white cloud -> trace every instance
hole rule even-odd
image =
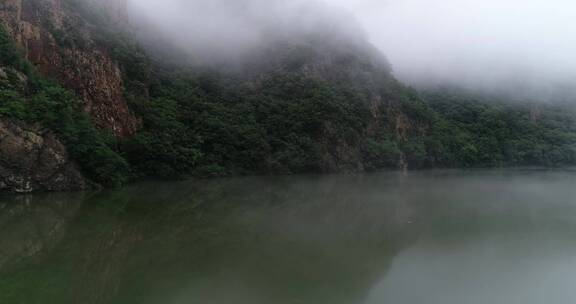
[[[576,1],[567,0],[327,0],[332,3],[352,10],[364,25],[374,43],[386,53],[400,77],[411,82],[426,81],[467,83],[491,86],[510,81],[555,82],[576,83]]]
[[[510,84],[535,87],[535,91],[553,90],[558,83],[576,87],[576,2],[571,0],[161,0],[132,0],[133,11],[146,15],[163,29],[162,33],[183,46],[199,52],[207,52],[212,55],[229,56],[241,53],[258,44],[265,32],[290,29],[315,28],[318,20],[324,18],[338,19],[343,27],[352,27],[351,33],[357,33],[355,19],[335,8],[342,7],[352,12],[363,26],[374,44],[387,55],[398,77],[410,83],[454,83],[485,88],[497,87]]]

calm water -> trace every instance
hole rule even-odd
[[[436,171],[404,174],[394,173],[354,176],[320,176],[228,179],[171,183],[146,183],[104,193],[62,194],[0,198],[0,303],[5,304],[322,304],[561,304],[576,303],[576,171],[513,170],[509,171]]]

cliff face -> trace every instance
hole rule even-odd
[[[33,126],[7,119],[0,119],[0,192],[27,193],[37,191],[52,191],[81,190],[87,188],[87,183],[75,165],[70,160],[65,148],[52,133],[37,126]]]
[[[64,86],[74,91],[85,102],[85,109],[93,118],[97,126],[110,130],[118,137],[126,137],[135,133],[138,125],[138,120],[130,111],[123,95],[124,85],[120,68],[103,47],[94,42],[89,23],[61,0],[5,0],[0,3],[0,20],[10,34],[24,51],[26,56],[38,69],[45,76],[56,79]],[[120,20],[124,15],[121,1],[104,1],[105,6],[115,12],[113,18]]]

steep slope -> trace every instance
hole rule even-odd
[[[452,94],[449,90],[422,94],[405,86],[396,80],[385,57],[369,43],[366,37],[332,19],[317,23],[314,16],[307,16],[304,23],[312,20],[314,24],[288,31],[272,28],[264,31],[258,44],[230,60],[204,60],[206,55],[187,48],[192,41],[162,40],[153,24],[141,25],[139,32],[130,29],[124,0],[8,0],[0,3],[0,22],[5,30],[0,33],[0,67],[6,74],[0,82],[0,123],[15,127],[9,130],[30,130],[41,133],[64,158],[66,180],[71,182],[57,187],[35,186],[38,190],[64,190],[88,183],[73,170],[75,162],[89,180],[106,185],[119,185],[136,178],[182,178],[190,175],[209,176],[248,174],[346,173],[388,169],[413,169],[443,167],[481,167],[538,165],[555,166],[576,164],[576,112],[564,106],[538,106],[507,103],[492,97],[477,98],[467,94]],[[55,163],[27,152],[31,156],[22,160],[23,165],[38,162]],[[1,159],[14,160],[13,150],[0,150]],[[26,169],[31,175],[20,180],[34,180],[37,173]],[[18,53],[13,44],[17,44],[23,53]],[[49,167],[59,172],[64,167]],[[19,185],[11,189],[29,189]]]
[[[59,142],[54,134],[37,126],[32,126],[18,122],[1,119],[0,124],[0,156],[0,191],[20,193],[26,193],[36,191],[50,191],[81,190],[87,188],[87,183],[75,164],[71,161],[63,144]]]
[[[93,118],[97,126],[111,130],[117,137],[126,137],[135,133],[139,122],[130,111],[124,98],[124,87],[121,70],[118,65],[111,57],[106,48],[95,40],[94,33],[90,23],[78,12],[79,1],[53,0],[8,0],[0,2],[0,20],[6,29],[24,51],[27,59],[33,63],[43,76],[56,79],[65,87],[74,91],[84,102],[84,108]],[[115,18],[120,18],[118,10],[127,3],[103,1],[103,4],[111,3]]]
[[[149,99],[142,98],[134,104],[135,110],[144,120],[144,130],[125,144],[128,157],[139,171],[177,176],[192,171],[201,174],[216,175],[227,174],[333,172],[357,172],[386,168],[403,168],[413,164],[414,169],[422,165],[413,160],[413,141],[425,135],[432,121],[419,112],[426,107],[412,92],[395,80],[384,57],[365,41],[355,42],[342,41],[341,36],[313,35],[296,36],[288,40],[273,40],[233,67],[196,66],[183,64],[194,60],[182,59],[170,66],[166,49],[154,58]]]
[[[124,144],[125,151],[134,168],[143,175],[180,176],[192,172],[203,175],[333,172],[358,172],[387,169],[413,169],[446,167],[563,166],[576,164],[575,110],[565,105],[542,105],[515,103],[493,96],[478,97],[466,93],[452,94],[450,90],[422,94],[401,84],[394,78],[384,57],[365,40],[349,40],[320,33],[270,41],[268,45],[256,50],[238,66],[210,67],[185,64],[194,61],[165,51],[155,53],[148,99],[140,99],[134,103],[135,109],[144,119],[144,130]],[[182,58],[171,65],[167,57]]]
[[[100,130],[95,128],[90,117],[83,110],[84,104],[71,92],[63,88],[58,84],[41,76],[31,63],[24,58],[10,36],[0,26],[0,187],[0,191],[20,192],[43,191],[78,190],[86,188],[89,183],[83,176],[83,174],[95,182],[105,184],[119,184],[126,180],[127,166],[124,161],[112,148],[114,141]]]

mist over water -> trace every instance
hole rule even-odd
[[[492,171],[433,171],[409,173],[386,173],[351,176],[306,176],[220,179],[166,183],[150,182],[95,194],[60,194],[0,198],[0,303],[186,304],[191,303],[227,304],[485,304],[558,304],[571,303],[574,298],[573,278],[576,273],[576,172],[569,170],[496,170]]]
[[[224,58],[241,57],[272,38],[283,40],[290,36],[315,31],[328,31],[344,33],[347,38],[368,39],[389,57],[398,77],[406,83],[420,87],[450,86],[454,85],[470,89],[491,92],[510,92],[534,99],[573,99],[576,75],[576,39],[572,32],[576,26],[576,4],[567,0],[358,0],[291,0],[279,1],[245,0],[241,1],[169,0],[165,1],[131,0],[131,11],[135,19],[154,25],[157,35],[169,40],[183,49],[205,60],[220,60]]]

